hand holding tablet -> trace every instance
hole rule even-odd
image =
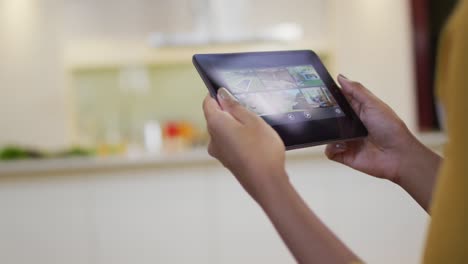
[[[313,262],[326,260],[333,262],[361,262],[320,220],[306,205],[289,180],[285,167],[285,150],[340,140],[340,143],[329,144],[324,152],[328,158],[365,173],[397,183],[403,188],[425,209],[429,208],[433,188],[441,158],[416,139],[403,122],[391,108],[358,82],[352,81],[341,75],[337,78],[343,90],[338,88],[316,56],[310,51],[280,52],[238,54],[194,55],[194,62],[211,94],[205,98],[203,108],[211,141],[208,147],[209,153],[233,173],[244,188],[259,204],[272,222],[298,262]],[[345,141],[366,136],[369,128],[369,136],[360,140]],[[363,123],[358,119],[356,113],[362,118]],[[309,245],[324,245],[315,248]],[[333,116],[329,110],[335,110]]]
[[[287,149],[292,149],[364,137],[367,135],[367,131],[352,109],[316,54],[311,51],[282,51],[278,52],[270,52],[193,55],[193,62],[205,83],[211,95],[216,99],[217,90],[221,87],[226,87],[237,99],[242,105],[262,118],[278,133]]]

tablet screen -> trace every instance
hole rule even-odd
[[[248,68],[223,70],[219,70],[218,75],[222,78],[228,89],[246,108],[260,116],[266,120],[271,124],[281,124],[295,122],[300,122],[340,117],[345,115],[343,111],[340,107],[319,75],[313,65],[295,65],[293,66],[286,66],[262,68]]]

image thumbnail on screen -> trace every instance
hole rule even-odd
[[[303,66],[293,66],[269,68],[239,69],[227,71],[223,71],[222,75],[227,87],[246,108],[261,116],[284,114],[298,112],[306,112],[304,117],[313,119],[328,118],[344,115],[333,97],[312,65],[305,65]]]

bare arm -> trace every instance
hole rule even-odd
[[[339,240],[321,221],[308,207],[291,184],[287,181],[280,181],[265,187],[263,192],[258,198],[258,202],[261,206],[296,259],[300,263],[347,263],[360,262],[358,257]],[[277,178],[287,179],[287,176]]]
[[[395,182],[411,195],[416,202],[428,212],[430,208],[434,189],[436,184],[439,169],[442,159],[439,155],[429,149],[416,139],[415,138],[414,145],[402,156],[399,175],[396,179]]]
[[[278,232],[296,259],[301,263],[346,263],[357,261],[358,257],[345,246],[317,217],[307,206],[289,182],[285,169],[285,151],[283,143],[275,131],[260,118],[240,105],[234,97],[225,89],[221,89],[218,95],[219,105],[213,98],[207,97],[204,102],[204,110],[211,139],[208,151],[233,173],[244,188],[258,203],[269,217]],[[360,84],[340,77],[339,80],[348,99],[356,112],[369,130],[369,137],[363,140],[337,144],[327,146],[326,154],[331,159],[371,175],[392,181],[400,185],[425,209],[429,208],[437,173],[441,158],[421,144],[409,131],[405,125],[391,109]]]
[[[389,180],[398,184],[404,189],[427,211],[430,206],[431,199],[437,176],[438,169],[442,160],[438,155],[426,147],[414,137],[403,122],[392,109],[359,83],[351,81],[340,75],[338,80],[342,86],[342,90],[353,108],[369,131],[369,136],[363,140],[327,145],[326,155],[331,159],[373,176]]]
[[[221,89],[218,97],[221,108],[214,99],[207,97],[204,102],[204,110],[211,139],[208,149],[209,153],[216,158],[235,175],[237,179],[244,188],[258,203],[268,216],[285,243],[299,263],[348,263],[359,260],[318,218],[307,206],[289,182],[285,169],[285,148],[277,133],[260,118],[243,107],[226,90]]]

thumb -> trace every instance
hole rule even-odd
[[[325,153],[328,159],[333,160],[340,163],[344,163],[344,153],[346,152],[348,147],[346,143],[344,142],[338,142],[340,143],[335,143],[329,144],[326,146]]]
[[[358,82],[352,81],[340,74],[338,77],[338,81],[342,88],[342,90],[345,95],[352,102],[350,102],[353,108],[357,113],[359,108],[360,110],[362,106],[367,106],[376,105],[374,104],[380,100],[371,92],[360,83]]]
[[[240,122],[244,124],[249,122],[257,118],[255,114],[251,112],[239,103],[239,101],[225,88],[219,88],[218,91],[218,100],[222,109],[230,114],[236,119]]]

